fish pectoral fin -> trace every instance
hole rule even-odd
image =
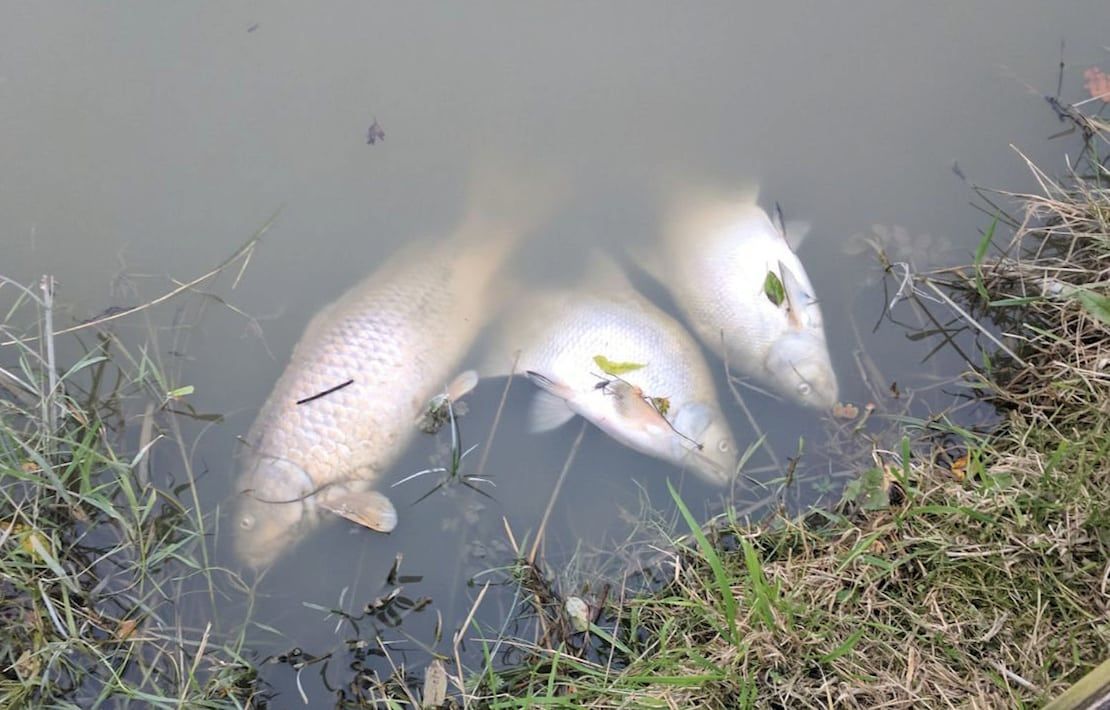
[[[568,387],[534,371],[527,371],[528,378],[542,390],[536,394],[530,407],[528,418],[529,428],[532,432],[542,432],[552,430],[563,425],[575,416],[567,403],[567,399],[573,396],[573,391]]]
[[[375,531],[389,533],[396,527],[398,520],[396,509],[390,500],[384,495],[375,491],[351,491],[329,497],[325,500],[320,500],[318,504],[323,508],[350,521]]]
[[[470,392],[478,385],[479,377],[477,370],[470,369],[463,372],[458,375],[447,385],[446,392],[449,399],[453,402],[457,401]]]

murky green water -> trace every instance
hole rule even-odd
[[[206,508],[225,510],[234,493],[232,454],[309,318],[403,242],[447,232],[460,211],[469,169],[491,151],[573,175],[574,195],[527,248],[521,273],[549,284],[574,274],[588,244],[626,245],[656,238],[659,214],[650,186],[683,175],[728,186],[758,179],[763,200],[815,225],[800,253],[820,296],[843,400],[862,404],[873,398],[859,367],[861,352],[879,367],[883,390],[895,381],[925,407],[950,405],[956,395],[932,385],[963,370],[959,357],[946,349],[921,364],[934,343],[915,341],[889,322],[873,332],[885,300],[876,264],[852,239],[880,229],[918,264],[966,262],[989,218],[971,207],[968,181],[1015,189],[1031,183],[1011,142],[1035,160],[1055,161],[1060,146],[1046,139],[1060,128],[1040,97],[1056,92],[1061,39],[1066,39],[1063,97],[1079,99],[1082,68],[1105,60],[1106,4],[1096,1],[1061,5],[1033,2],[894,6],[880,2],[818,7],[613,3],[606,5],[475,3],[445,7],[348,3],[313,7],[290,3],[9,5],[0,12],[0,200],[4,246],[0,272],[23,281],[53,272],[75,320],[152,297],[167,288],[166,275],[187,280],[222,260],[280,208],[238,287],[219,294],[262,326],[211,301],[204,313],[159,311],[159,326],[194,324],[183,352],[163,336],[164,355],[196,390],[188,399],[197,410],[227,415],[220,425],[205,429],[193,455]],[[402,522],[388,538],[334,523],[306,540],[257,583],[250,630],[259,657],[297,647],[316,654],[336,653],[327,674],[333,684],[351,680],[350,629],[319,609],[338,608],[354,613],[392,589],[385,578],[396,555],[402,554],[403,596],[433,600],[393,629],[387,615],[360,623],[361,637],[389,639],[394,661],[420,668],[424,643],[445,653],[484,582],[503,582],[511,538],[530,546],[581,422],[548,434],[530,435],[522,423],[531,385],[513,385],[486,469],[496,482],[489,499],[455,486],[413,505],[435,482],[427,476],[391,490]],[[589,427],[551,511],[544,544],[547,562],[573,587],[600,565],[599,554],[623,547],[645,505],[675,515],[665,483],[669,476],[697,516],[745,506],[770,494],[766,454],[753,457],[755,472],[726,493],[624,449]],[[791,507],[837,493],[843,466],[816,453],[830,426],[815,415],[746,390],[744,397],[782,461],[808,441],[799,479],[785,497]],[[461,426],[465,444],[487,439],[504,382],[481,385]],[[493,638],[516,601],[509,586],[489,590],[468,635]],[[418,439],[382,485],[444,460],[447,433]],[[273,664],[266,674],[288,706],[297,702],[293,670]],[[757,438],[717,375],[741,447]],[[244,601],[232,593],[218,623],[229,633],[242,619]],[[314,703],[328,696],[315,665],[302,672],[302,683]],[[236,567],[222,530],[213,542],[217,561]],[[363,664],[388,674],[389,660],[372,654]],[[479,644],[464,644],[467,664],[479,665]],[[368,145],[366,132],[376,120],[385,137]],[[165,452],[166,474],[181,476]]]

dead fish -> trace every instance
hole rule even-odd
[[[637,451],[690,469],[712,483],[723,485],[733,479],[738,461],[737,446],[719,406],[711,372],[694,338],[679,323],[638,293],[616,265],[601,257],[590,259],[594,274],[576,289],[535,294],[521,300],[505,321],[487,357],[483,376],[508,375],[516,356],[516,372],[525,373],[542,391],[536,395],[530,414],[530,427],[535,431],[554,429],[579,414],[619,442]],[[619,373],[612,363],[621,363]]]
[[[732,371],[752,376],[800,405],[827,410],[838,401],[838,384],[827,347],[820,308],[811,281],[787,238],[799,241],[809,226],[775,224],[750,194],[734,198],[678,190],[670,202],[661,246],[657,254],[639,260],[670,292],[688,324],[705,345],[727,361]],[[773,283],[781,292],[781,298],[768,287]]]
[[[312,319],[249,433],[242,456],[235,545],[239,558],[255,569],[271,563],[317,523],[324,510],[376,531],[389,532],[397,525],[397,512],[388,498],[371,487],[390,467],[416,432],[414,421],[455,374],[472,342],[494,310],[498,293],[494,277],[520,238],[546,213],[544,196],[505,181],[493,181],[472,203],[474,208],[454,234],[431,246],[415,245],[402,250]],[[458,378],[462,388],[476,379],[465,373]]]

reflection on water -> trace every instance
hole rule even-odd
[[[29,283],[37,273],[54,272],[76,320],[134,302],[131,292],[107,287],[116,273],[189,275],[204,272],[283,205],[238,288],[221,296],[237,310],[209,308],[180,363],[198,411],[229,413],[223,426],[207,430],[193,455],[211,471],[202,481],[202,506],[225,512],[232,497],[234,437],[245,433],[310,317],[405,244],[448,231],[464,205],[466,174],[490,151],[571,174],[574,196],[537,234],[519,259],[517,277],[532,289],[575,284],[588,247],[599,243],[617,250],[658,240],[663,219],[658,186],[688,178],[733,189],[758,179],[762,196],[814,226],[800,253],[820,300],[842,399],[876,420],[892,400],[925,409],[959,401],[938,384],[964,369],[959,355],[945,348],[921,363],[932,346],[889,324],[872,329],[894,297],[876,283],[872,244],[914,268],[968,257],[987,218],[968,206],[968,184],[951,170],[954,160],[975,184],[1015,186],[1022,165],[1006,146],[1015,142],[1033,159],[1056,152],[1043,138],[1058,129],[1036,95],[1055,91],[1060,37],[1068,39],[1064,93],[1077,98],[1085,66],[1098,62],[1104,2],[1052,6],[1034,2],[892,8],[880,2],[811,9],[611,4],[603,8],[476,3],[449,8],[345,3],[308,15],[292,4],[10,7],[0,28],[0,148],[5,274]],[[431,473],[390,489],[400,523],[389,537],[340,523],[323,526],[256,582],[248,631],[261,658],[298,648],[329,660],[325,675],[333,684],[350,680],[350,662],[389,675],[394,662],[418,670],[431,649],[453,654],[453,638],[487,581],[493,583],[472,616],[479,634],[495,638],[520,604],[503,572],[517,547],[528,550],[546,521],[539,550],[569,593],[604,564],[613,572],[651,509],[673,519],[668,477],[699,518],[730,508],[756,515],[767,497],[793,508],[835,496],[852,464],[833,455],[857,422],[826,418],[733,382],[714,366],[713,379],[741,449],[767,438],[726,493],[574,423],[537,436],[526,429],[531,384],[512,382],[483,471],[495,484],[488,497],[456,484],[422,498],[438,482]],[[459,425],[463,448],[489,440],[506,381],[481,383]],[[450,435],[418,435],[382,484],[450,462]],[[326,695],[317,663],[293,669],[288,652],[265,670],[286,704],[297,695],[296,675],[312,699]],[[460,650],[466,665],[480,667],[482,646],[463,640]],[[229,634],[246,605],[235,602],[219,615]],[[664,288],[644,292],[669,313],[679,312]],[[911,304],[900,302],[891,314],[919,328]],[[217,560],[236,566],[222,525]],[[380,635],[392,656],[363,643]]]

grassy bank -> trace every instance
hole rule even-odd
[[[221,572],[208,565],[205,540],[210,519],[195,506],[195,481],[175,412],[187,411],[189,389],[168,381],[153,344],[131,351],[110,330],[95,323],[74,327],[73,335],[56,337],[52,279],[45,277],[36,289],[0,279],[7,309],[0,326],[0,532],[0,707],[245,707],[258,692],[254,672],[208,623],[197,629],[195,619],[213,619]],[[158,453],[162,470],[152,474],[151,460]],[[176,471],[177,481],[168,481],[166,471]]]
[[[573,616],[542,570],[529,566],[520,588],[530,594],[543,633],[525,642],[523,662],[475,677],[474,702],[495,707],[1011,707],[1043,704],[1107,658],[1110,647],[1110,264],[1110,174],[1099,160],[1110,148],[1108,124],[1056,105],[1087,139],[1075,170],[1056,180],[1030,165],[1043,190],[1037,195],[987,195],[996,214],[970,266],[913,278],[917,293],[929,293],[960,329],[976,334],[985,345],[964,382],[977,399],[995,406],[1002,423],[987,436],[961,429],[942,414],[914,421],[890,414],[887,430],[867,443],[871,461],[838,510],[795,519],[778,516],[755,528],[725,519],[703,531],[683,509],[691,533],[673,542],[660,570],[667,582],[648,595],[629,597],[611,590],[591,601],[600,608],[588,633],[575,633]]]

